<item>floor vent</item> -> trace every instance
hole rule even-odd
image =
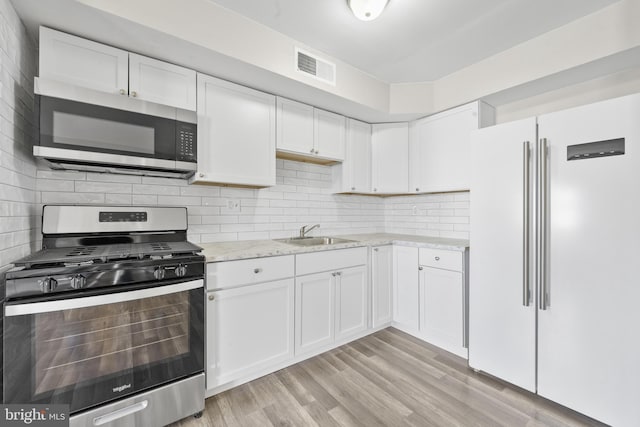
[[[322,59],[306,51],[304,51],[296,47],[296,69],[297,71],[308,75],[324,82],[335,86],[336,80],[336,66],[335,64]]]

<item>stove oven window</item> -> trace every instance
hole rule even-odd
[[[189,352],[189,292],[175,294],[128,302],[35,315],[35,393],[39,394],[78,383],[89,381],[96,377],[106,376],[185,355]]]

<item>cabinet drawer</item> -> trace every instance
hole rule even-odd
[[[456,271],[463,271],[463,252],[426,248],[419,248],[419,263],[420,265]]]
[[[326,271],[336,270],[348,267],[367,264],[367,247],[354,248],[324,251],[320,252],[303,254],[296,256],[296,276]]]
[[[294,255],[269,257],[242,260],[211,263],[207,264],[207,290],[225,289],[250,284],[289,278],[294,276]]]

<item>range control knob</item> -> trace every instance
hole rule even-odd
[[[55,279],[51,277],[48,277],[38,281],[42,292],[45,293],[49,293],[53,291],[57,288],[58,283]]]
[[[187,271],[187,266],[183,264],[179,264],[175,269],[175,275],[178,277],[183,277],[186,275]]]
[[[85,287],[87,282],[87,278],[80,274],[77,274],[71,278],[70,284],[73,289],[80,289]]]
[[[165,269],[162,267],[157,267],[154,271],[154,275],[155,279],[160,280],[164,279],[165,275]]]

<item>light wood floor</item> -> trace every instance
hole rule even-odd
[[[208,399],[201,419],[187,418],[171,427],[240,426],[409,426],[601,426],[603,425],[537,396],[471,370],[463,360],[395,329],[389,328]]]

